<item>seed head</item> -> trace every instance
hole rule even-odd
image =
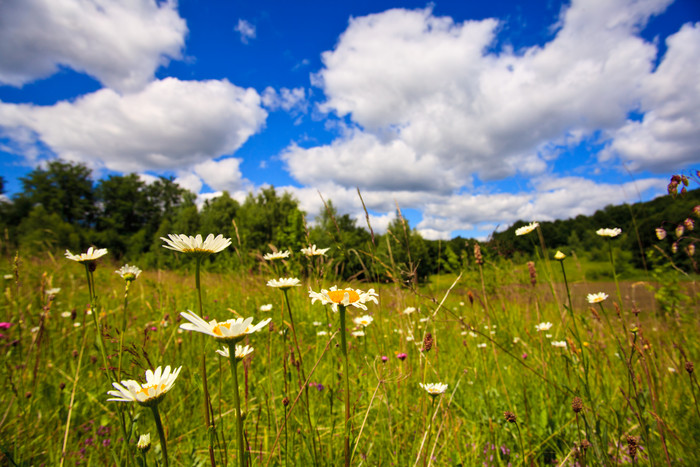
[[[287,407],[288,406],[290,401],[289,400],[287,397],[284,397],[282,401],[284,407]]]
[[[509,411],[505,411],[504,414],[505,420],[510,423],[516,423],[517,421],[517,415],[514,413]]]
[[[528,269],[530,278],[530,282],[533,287],[536,285],[537,281],[537,275],[535,267],[535,263],[531,261],[530,260],[527,264]]]
[[[470,305],[473,305],[474,301],[475,298],[473,293],[471,292],[473,291],[468,291],[467,294],[467,296],[470,302]]]
[[[580,413],[583,409],[583,402],[581,398],[577,396],[573,398],[571,405],[572,409],[575,413]]]
[[[694,369],[694,365],[693,362],[689,361],[688,360],[685,364],[685,369],[689,375],[693,373]]]
[[[423,343],[423,348],[425,352],[429,352],[432,348],[434,342],[433,339],[432,334],[429,332],[425,335]]]
[[[483,265],[484,263],[480,247],[478,243],[474,243],[474,251],[475,261],[477,265]]]

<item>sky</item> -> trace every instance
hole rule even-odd
[[[9,197],[22,189],[20,178],[55,157],[88,165],[96,179],[134,172],[148,182],[159,176],[174,176],[178,183],[198,194],[199,204],[227,190],[237,200],[268,185],[295,195],[311,223],[327,199],[366,226],[360,193],[371,216],[372,227],[381,233],[396,216],[397,208],[425,238],[485,237],[518,221],[544,221],[588,215],[608,205],[647,200],[664,193],[670,176],[700,168],[700,4],[697,0],[445,1],[424,2],[379,0],[343,2],[315,1],[235,0],[1,0],[0,5],[0,170]]]

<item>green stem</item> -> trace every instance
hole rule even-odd
[[[117,376],[110,368],[106,354],[106,350],[99,321],[98,313],[99,313],[96,303],[94,281],[94,277],[89,267],[90,263],[85,261],[85,266],[89,290],[90,300],[90,308],[95,326],[100,350],[105,371],[105,375],[109,381],[110,377],[109,373],[111,373],[111,381],[117,381]]]
[[[156,425],[159,436],[164,463],[165,466],[168,467],[169,463],[168,461],[167,446],[165,435],[160,416],[157,403],[153,405],[152,404],[151,408]]]
[[[345,406],[345,414],[344,449],[345,467],[349,467],[350,463],[350,399],[349,394],[350,390],[349,383],[349,368],[347,351],[346,328],[346,307],[339,304],[340,320],[341,349],[344,359],[344,374],[345,392],[344,396]]]
[[[240,405],[239,390],[237,372],[237,364],[238,362],[235,356],[235,343],[229,343],[229,352],[230,366],[235,388],[233,392],[236,411],[238,445],[239,459],[239,467],[245,467],[245,450],[243,438],[243,423]]]
[[[201,256],[197,255],[196,260],[196,270],[195,275],[197,294],[198,294],[199,314],[200,316],[204,316],[203,313],[203,308],[201,290],[200,280],[200,276]]]

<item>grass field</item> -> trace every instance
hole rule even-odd
[[[533,286],[527,265],[489,264],[469,269],[460,276],[436,276],[426,285],[383,283],[336,284],[331,278],[310,275],[286,292],[266,285],[268,280],[286,276],[284,266],[296,258],[261,264],[260,273],[201,273],[201,316],[220,322],[239,317],[254,317],[253,324],[271,317],[270,324],[241,338],[255,350],[235,365],[214,351],[223,347],[213,336],[181,329],[184,311],[200,312],[195,272],[144,271],[128,288],[106,256],[95,262],[93,298],[83,264],[58,257],[8,259],[4,272],[0,423],[0,465],[344,465],[618,465],[700,465],[700,413],[696,399],[699,389],[692,364],[700,354],[697,283],[685,282],[676,292],[683,306],[671,313],[658,306],[653,294],[661,285],[640,280],[595,282],[587,278],[573,258],[565,258],[568,288],[558,261],[534,261],[538,276]],[[114,380],[145,381],[144,371],[168,365],[183,369],[157,406],[167,447],[165,456],[152,404],[107,401]],[[347,305],[347,361],[344,357],[340,312],[310,299],[309,292],[333,286],[376,290],[378,302],[366,301],[367,311]],[[140,436],[149,432],[152,447],[146,454],[135,447]],[[445,392],[432,395],[419,384],[447,383]],[[591,305],[586,295],[605,291],[610,297]],[[374,318],[365,328],[352,320],[365,314]],[[237,394],[240,398],[242,433],[238,437]]]

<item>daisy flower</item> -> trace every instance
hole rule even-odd
[[[591,304],[599,303],[607,299],[608,297],[609,296],[605,293],[601,292],[600,293],[590,294],[587,295],[587,301]]]
[[[353,320],[356,325],[365,327],[372,323],[373,321],[373,317],[368,315],[363,315],[365,316],[358,317]]]
[[[147,434],[142,434],[139,438],[137,445],[137,447],[141,452],[145,453],[149,450],[151,446],[150,433],[145,433]]]
[[[429,393],[433,397],[443,394],[448,388],[448,384],[440,383],[429,383],[427,384],[419,383],[419,386]]]
[[[365,336],[365,332],[360,330],[361,331],[355,331],[351,332],[351,336],[354,337],[363,337]]]
[[[520,236],[528,234],[535,230],[539,225],[539,223],[535,222],[533,222],[529,224],[519,228],[515,231],[516,236]]]
[[[289,250],[287,250],[283,252],[278,252],[268,253],[263,256],[263,259],[270,261],[281,259],[284,259],[289,257],[291,253]]]
[[[567,348],[567,342],[565,341],[552,341],[551,344],[552,346],[562,348]]]
[[[272,310],[273,306],[272,304],[266,304],[260,306],[259,310],[263,312],[268,312]]]
[[[50,296],[54,296],[58,294],[61,290],[61,288],[50,288],[52,289],[47,289],[45,292],[46,295]]]
[[[607,237],[612,237],[610,238],[616,237],[622,233],[620,232],[622,232],[620,228],[602,228],[596,231],[596,235]]]
[[[133,281],[141,274],[142,270],[136,266],[126,264],[119,269],[114,272],[118,274],[126,281],[131,282]]]
[[[317,249],[315,244],[314,244],[307,248],[302,248],[301,251],[303,254],[309,257],[314,256],[325,256],[326,252],[331,248],[325,248]]]
[[[235,358],[240,361],[253,352],[255,349],[247,345],[245,346],[239,345],[235,345]],[[230,358],[230,351],[228,346],[223,348],[216,351],[218,354],[226,358]]]
[[[289,278],[282,278],[269,280],[266,286],[280,288],[284,290],[293,287],[301,285],[301,281],[297,278],[287,277]]]
[[[89,262],[94,261],[103,256],[107,254],[108,250],[105,248],[101,249],[97,249],[93,247],[89,247],[86,253],[77,254],[73,254],[67,249],[65,253],[66,258],[78,262]]]
[[[409,315],[415,312],[416,310],[416,308],[414,307],[408,307],[404,309],[402,313],[405,315]]]
[[[165,396],[165,395],[172,387],[179,374],[181,366],[171,373],[171,366],[166,366],[164,370],[159,366],[155,371],[147,370],[145,375],[147,383],[143,384],[133,380],[125,380],[120,383],[112,382],[113,386],[116,390],[108,391],[108,395],[114,396],[107,401],[133,402],[137,402],[141,405],[146,406],[152,406],[159,403]]]
[[[160,237],[166,244],[161,246],[165,248],[184,253],[207,254],[217,253],[222,251],[228,247],[231,243],[230,238],[225,238],[220,234],[214,238],[214,234],[210,234],[202,241],[202,237],[199,233],[195,237],[182,234],[168,234],[168,238]]]
[[[309,296],[312,300],[312,304],[319,300],[323,305],[330,304],[334,312],[338,310],[338,305],[346,306],[352,306],[366,310],[368,309],[364,304],[369,301],[372,301],[378,305],[378,294],[372,289],[366,292],[358,289],[338,289],[334,286],[327,290],[323,288],[320,293],[309,290]]]
[[[224,343],[230,344],[238,342],[248,334],[251,334],[261,329],[271,321],[271,317],[259,322],[256,326],[251,326],[253,317],[232,319],[221,322],[214,320],[207,322],[192,312],[188,310],[188,312],[182,312],[180,315],[190,322],[182,324],[180,328],[184,330],[194,331],[209,335]]]
[[[542,323],[535,325],[535,327],[536,331],[540,332],[541,331],[546,331],[550,329],[554,325],[550,322],[542,322]]]

